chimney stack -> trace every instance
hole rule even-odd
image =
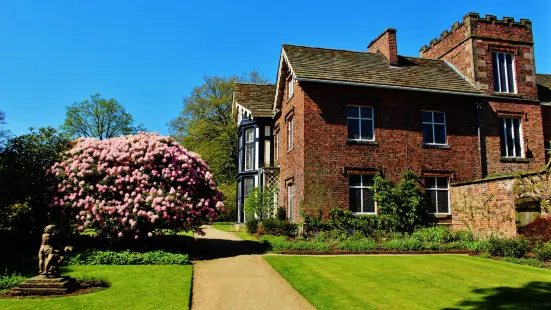
[[[390,65],[397,65],[398,63],[397,43],[396,36],[396,29],[392,28],[388,28],[376,38],[369,43],[368,47],[368,51],[374,53],[378,53],[384,56],[388,61]]]

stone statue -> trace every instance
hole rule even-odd
[[[72,246],[66,246],[65,248],[61,248],[58,244],[57,239],[57,233],[55,225],[49,225],[45,227],[44,232],[42,236],[42,243],[39,252],[38,256],[39,262],[39,274],[48,277],[60,277],[59,266],[63,260],[67,253],[72,251]]]

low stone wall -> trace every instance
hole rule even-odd
[[[468,230],[477,236],[484,238],[489,236],[516,237],[517,231],[515,220],[515,196],[513,193],[513,186],[515,182],[515,177],[509,176],[475,181],[456,184],[452,184],[450,191],[450,196],[452,216],[452,230]]]

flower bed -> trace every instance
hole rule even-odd
[[[403,254],[408,255],[447,254],[458,254],[473,255],[477,255],[480,253],[467,250],[431,250],[403,251],[385,250],[363,251],[352,251],[340,250],[320,251],[298,250],[285,250],[281,253],[292,255],[356,255],[361,254],[370,255],[368,254],[375,255],[396,255]]]

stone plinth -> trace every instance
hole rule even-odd
[[[32,278],[31,278],[24,281],[17,287],[11,289],[9,293],[11,295],[19,296],[24,295],[58,295],[70,293],[75,290],[76,283],[75,279],[67,276],[63,277],[53,278],[49,278],[45,276],[37,276]]]

